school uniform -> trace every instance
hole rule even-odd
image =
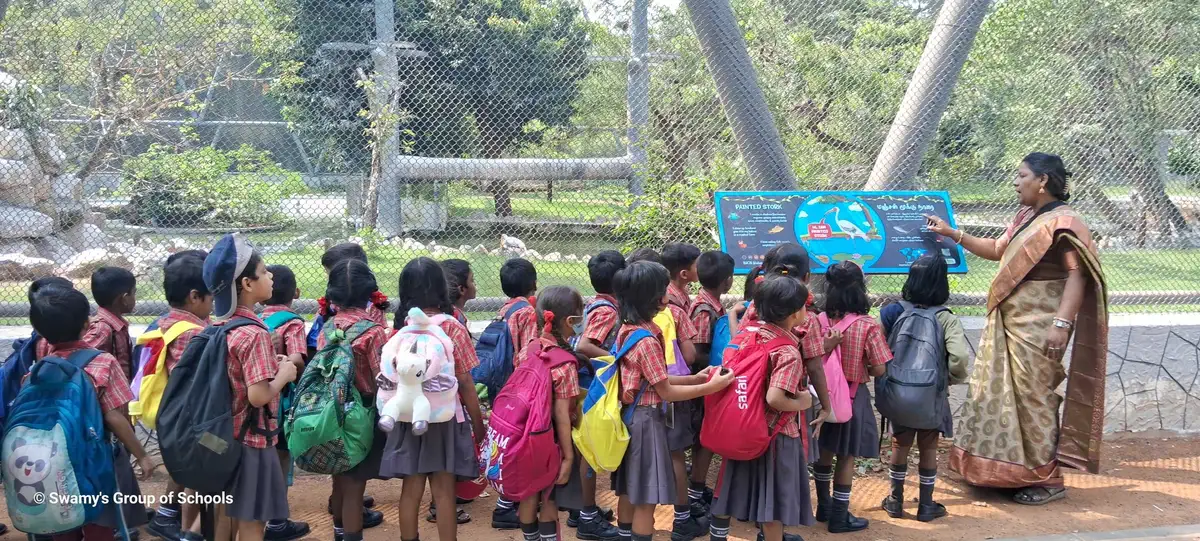
[[[211,324],[211,319],[201,319],[186,310],[171,308],[169,312],[159,319],[158,328],[165,332],[177,323],[184,322],[196,325],[200,328],[189,330],[179,335],[168,347],[164,365],[168,373],[177,365],[192,338],[201,333],[203,329]]]
[[[385,327],[376,325],[359,336],[351,345],[355,374],[355,386],[366,405],[373,408],[378,390],[377,382],[381,369],[381,356],[382,348],[389,338],[389,334]],[[379,476],[381,459],[388,435],[376,426],[377,415],[371,420],[375,426],[372,447],[362,462],[340,475],[363,481],[384,478]],[[330,323],[336,328],[346,331],[360,321],[372,319],[365,309],[358,308],[342,309],[333,317]],[[325,346],[326,340],[323,334],[318,341],[320,349]]]
[[[855,395],[852,404],[852,418],[844,423],[825,423],[820,433],[820,449],[841,456],[851,456],[869,458],[879,458],[879,430],[869,390],[866,386],[870,379],[867,367],[883,365],[893,358],[881,325],[873,318],[868,316],[860,318],[846,329],[840,346],[843,372]]]
[[[727,313],[719,298],[708,290],[703,288],[694,300],[689,310],[690,318],[696,333],[693,342],[697,348],[704,346],[711,348],[713,338],[712,333],[714,323],[723,317],[727,317]],[[704,415],[704,399],[700,398],[692,401],[694,414],[693,419],[693,431],[698,435],[701,429]],[[698,310],[702,306],[706,307],[715,312],[715,316],[707,310]],[[692,372],[697,372],[706,367],[697,365]]]
[[[539,334],[536,311],[536,302],[534,298],[516,297],[508,300],[498,313],[498,318],[503,318],[513,306],[520,302],[525,302],[529,305],[514,312],[507,323],[511,341],[515,349],[519,349],[524,345],[536,339]],[[519,366],[523,359],[519,354],[513,358],[514,369]]]
[[[569,400],[571,404],[570,415],[572,426],[577,422],[578,416],[577,400],[581,393],[578,377],[578,371],[575,365],[568,363],[554,367],[550,372],[552,391],[552,400]],[[549,498],[561,509],[570,510],[581,510],[583,506],[580,470],[578,466],[579,454],[574,452],[575,460],[570,469],[571,474],[566,485],[552,485]],[[554,336],[543,333],[537,340],[544,350],[551,348],[561,348]],[[520,357],[524,358],[528,353],[531,343],[520,350]]]
[[[286,481],[274,448],[278,435],[280,397],[274,396],[259,412],[250,405],[248,390],[252,385],[273,380],[278,370],[278,363],[270,334],[261,319],[249,308],[238,306],[232,316],[251,320],[252,324],[230,330],[227,335],[227,370],[231,386],[234,433],[240,433],[250,416],[256,414],[258,431],[248,427],[243,438],[241,463],[228,491],[232,497],[232,503],[226,506],[226,516],[237,520],[265,522],[274,519],[286,519],[289,515]],[[259,431],[276,434],[271,436],[263,435]]]
[[[97,311],[97,315],[92,319],[83,341],[90,347],[113,355],[117,360],[125,377],[130,380],[134,375],[134,369],[132,357],[132,342],[130,336],[128,323],[123,317],[100,306]]]
[[[618,309],[619,304],[613,296],[606,294],[597,294],[594,302],[605,301],[611,303],[613,307],[605,306],[596,306],[587,314],[584,331],[582,336],[603,349],[611,349],[620,326],[620,321]]]
[[[108,353],[103,353],[91,361],[84,369],[93,385],[103,413],[115,410],[123,410],[133,397],[128,381],[123,374],[121,365],[114,356]],[[129,452],[122,444],[113,440],[114,468],[117,479],[117,490],[136,502],[141,493],[133,468]],[[112,530],[121,526],[115,505],[109,504],[102,512],[95,523],[89,524],[102,538],[106,532],[111,537]],[[139,503],[126,503],[121,506],[126,527],[131,530],[148,523],[145,507]],[[95,349],[90,343],[81,340],[52,345],[47,342],[47,355],[54,355],[65,359],[74,352],[84,349]],[[74,532],[55,539],[78,539],[78,532]]]
[[[612,487],[617,496],[627,496],[633,505],[674,505],[677,500],[674,471],[670,454],[663,399],[654,390],[653,386],[667,378],[662,332],[652,321],[636,325],[623,325],[618,333],[617,344],[623,344],[625,339],[637,329],[649,330],[653,337],[639,341],[619,362],[621,397],[624,412],[632,408],[632,420],[628,427],[630,438],[628,447],[621,464],[611,478]],[[647,386],[638,399],[644,381]]]
[[[412,475],[426,475],[443,472],[453,473],[458,481],[474,480],[480,476],[477,448],[472,433],[471,419],[465,410],[463,422],[451,421],[429,424],[427,431],[421,435],[412,434],[412,423],[398,422],[387,436],[380,467],[380,475],[384,478],[405,478]],[[452,341],[456,377],[467,374],[479,364],[468,329],[452,317],[447,317],[440,326]],[[425,311],[428,316],[442,315],[435,309]]]
[[[964,329],[958,317],[949,311],[942,311],[935,316],[943,330],[949,385],[965,383],[968,377],[969,352]],[[879,312],[885,335],[889,336],[894,324],[904,312],[903,306],[897,303],[887,305]],[[952,438],[954,421],[947,394],[940,399],[942,409],[945,413],[936,431],[940,432],[942,437]],[[913,429],[891,423],[893,436],[915,430],[919,436],[924,430]]]
[[[703,398],[672,403],[672,426],[668,428],[669,449],[673,452],[679,452],[691,448],[698,443],[699,432],[698,428],[702,421]],[[672,283],[667,290],[668,308],[671,312],[675,322],[677,339],[679,343],[696,341],[697,331],[690,317],[691,300],[687,292]],[[686,362],[683,358],[676,362]]]
[[[308,352],[303,320],[293,319],[275,329],[271,334],[274,350],[277,354],[289,357],[294,354],[298,354],[303,358],[307,357]],[[282,305],[267,305],[261,314],[264,320],[273,315],[280,312],[290,311],[289,307]],[[281,433],[277,439],[276,448],[282,451],[288,451],[286,434]],[[281,393],[281,401],[286,393],[290,392],[290,388],[286,387]]]
[[[807,438],[802,414],[776,411],[768,405],[766,409],[768,430],[774,430],[782,417],[788,419],[762,456],[748,461],[727,460],[723,464],[711,510],[713,516],[731,516],[741,521],[765,523],[778,521],[786,526],[813,525],[813,519],[805,445]],[[794,334],[772,324],[764,324],[756,331],[758,344],[783,336],[790,338],[792,343],[769,353],[770,373],[768,385],[794,395],[809,392],[801,383],[805,376],[805,370],[798,342]]]

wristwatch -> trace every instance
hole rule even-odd
[[[1061,318],[1055,318],[1053,321],[1054,327],[1062,329],[1070,329],[1073,327],[1073,323],[1065,319]]]

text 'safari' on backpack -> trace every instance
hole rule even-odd
[[[235,317],[226,323],[208,327],[191,339],[169,378],[159,410],[158,432],[161,456],[173,481],[204,494],[217,494],[228,489],[240,465],[243,439],[250,431],[271,438],[279,431],[266,431],[259,426],[259,419],[272,414],[264,408],[250,408],[244,426],[235,427],[233,423],[232,392],[227,369],[228,354],[227,335],[234,328],[259,324],[247,318]]]
[[[732,385],[716,393],[705,397],[705,415],[700,434],[700,444],[727,459],[743,461],[755,459],[767,451],[772,440],[785,425],[799,414],[790,412],[780,416],[774,426],[768,428],[766,398],[770,375],[770,352],[793,343],[788,337],[778,337],[760,344],[756,327],[750,327],[736,338],[738,349],[727,358],[724,367],[734,372],[734,381]]]
[[[875,402],[880,414],[897,426],[915,429],[935,429],[940,427],[948,406],[945,398],[949,387],[947,362],[943,328],[937,318],[938,313],[949,310],[943,307],[918,308],[907,302],[902,301],[903,312],[892,326],[888,341],[894,357],[886,366],[886,376],[875,379]]]
[[[496,397],[514,370],[514,361],[517,345],[513,344],[508,323],[511,317],[520,310],[530,306],[528,302],[521,300],[513,304],[503,317],[491,322],[480,337],[475,347],[479,365],[471,371],[475,383],[481,383],[487,388],[487,397]]]

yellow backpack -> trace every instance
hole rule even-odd
[[[667,371],[667,375],[680,376],[686,376],[691,375],[691,371],[683,357],[678,341],[676,323],[672,312],[669,308],[665,308],[654,317],[653,321],[663,333],[664,351]]]
[[[619,360],[640,340],[652,336],[648,331],[638,330],[630,334],[615,355],[593,359],[595,375],[583,398],[582,413],[579,426],[572,430],[572,438],[581,455],[594,470],[613,473],[620,466],[630,440],[627,424],[633,412],[631,407],[623,417],[620,396]],[[639,400],[647,386],[644,380],[635,402]]]
[[[154,430],[160,403],[166,386],[168,376],[165,366],[166,359],[170,344],[184,333],[201,327],[193,323],[181,321],[173,325],[167,330],[157,329],[146,332],[138,337],[137,344],[142,346],[138,369],[131,386],[135,399],[129,403],[129,413],[133,424],[140,422],[148,429]]]

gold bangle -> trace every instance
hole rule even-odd
[[[958,238],[955,243],[961,245],[965,232],[962,230],[957,231],[959,232]]]

